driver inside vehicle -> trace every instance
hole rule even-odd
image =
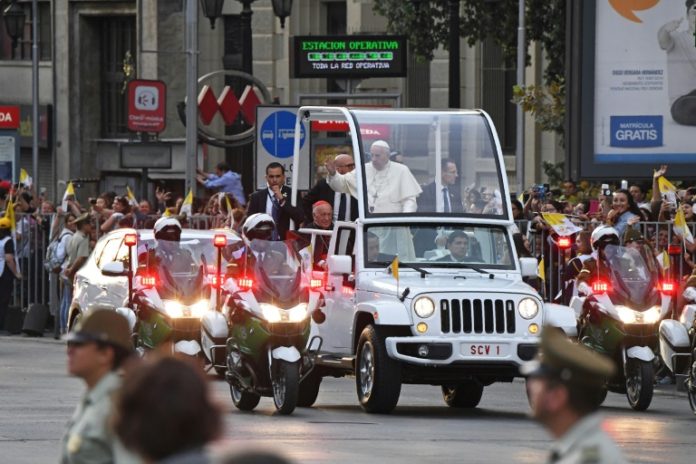
[[[478,261],[469,254],[469,238],[466,232],[459,230],[454,230],[447,238],[447,244],[446,246],[450,253],[449,254],[438,259],[437,262],[473,262]]]

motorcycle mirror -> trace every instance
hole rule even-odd
[[[323,313],[318,307],[312,314],[312,318],[314,322],[318,324],[322,324],[325,321],[326,317],[325,313]]]

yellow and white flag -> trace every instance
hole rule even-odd
[[[62,199],[62,202],[61,206],[63,210],[63,212],[68,212],[68,206],[67,202],[70,196],[71,197],[72,196],[74,200],[75,193],[74,188],[72,182],[68,182],[65,192]]]
[[[23,168],[21,168],[20,171],[20,177],[19,179],[20,183],[29,188],[33,185],[33,181],[32,177],[28,175],[27,171]]]
[[[136,207],[138,206],[138,203],[134,195],[129,186],[127,186],[127,196],[128,202],[131,206]]]
[[[675,216],[673,228],[674,233],[681,237],[686,241],[693,244],[694,240],[693,236],[689,228],[686,223],[684,213],[682,209],[678,208]]]
[[[13,237],[16,230],[16,219],[14,209],[14,200],[10,195],[5,212],[3,217],[9,219],[11,225],[11,229]]]
[[[553,229],[559,236],[569,236],[582,230],[582,228],[577,226],[571,222],[569,218],[565,215],[560,213],[541,213],[543,218]]]
[[[545,265],[544,258],[542,258],[539,262],[537,270],[537,274],[539,278],[543,281],[547,280],[546,279],[545,272]]]
[[[398,256],[395,256],[391,264],[390,265],[390,271],[397,281],[398,283],[399,277],[399,263]]]
[[[664,200],[671,204],[676,206],[676,196],[677,188],[669,181],[663,176],[658,178],[658,187],[661,194]]]
[[[171,212],[169,208],[165,208],[165,210],[162,215],[164,217],[170,217],[172,216]]]
[[[180,215],[185,215],[189,218],[192,214],[193,200],[193,194],[192,190],[189,190],[189,191],[183,203],[182,202],[181,208],[179,212]]]
[[[227,211],[227,215],[230,216],[232,215],[232,208],[233,210],[231,203],[227,194],[225,194],[225,199]]]
[[[666,273],[669,269],[671,264],[669,255],[666,250],[662,252],[657,256],[657,259],[662,268],[663,272],[665,272]]]

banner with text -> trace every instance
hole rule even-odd
[[[632,2],[601,0],[596,3],[594,146],[594,164],[631,163],[693,163],[696,159],[696,50],[694,32],[696,28],[696,4],[687,8],[684,1],[669,1],[649,0],[638,10],[631,8]]]

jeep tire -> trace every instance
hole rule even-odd
[[[361,405],[366,412],[373,413],[389,413],[396,407],[400,395],[401,385],[401,368],[399,363],[390,358],[387,353],[384,338],[380,333],[377,328],[369,324],[362,332],[358,344],[355,362],[355,373],[357,394]]]

